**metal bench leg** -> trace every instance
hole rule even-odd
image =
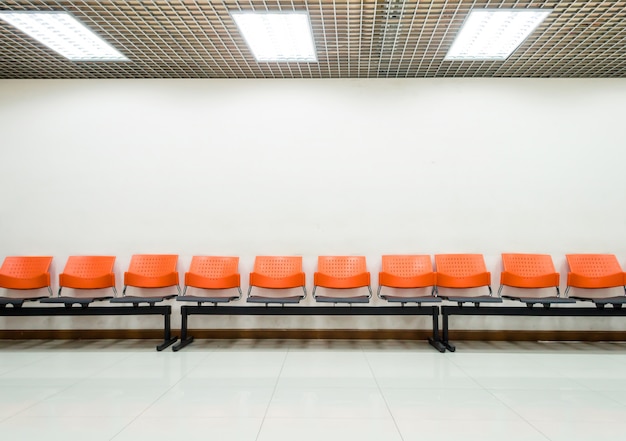
[[[454,352],[457,348],[449,342],[448,335],[448,325],[449,319],[448,321],[449,316],[442,309],[442,321],[443,327],[442,331],[443,335],[443,342],[442,342],[446,349],[450,351],[450,352]]]
[[[157,351],[161,351],[165,349],[171,345],[176,342],[177,338],[175,337],[171,337],[171,310],[168,310],[164,315],[164,339],[163,343],[157,346],[156,349]]]
[[[173,351],[176,352],[193,342],[194,336],[188,337],[188,318],[189,314],[188,314],[186,306],[181,306],[181,338],[179,343],[175,344],[172,348]]]
[[[433,307],[432,321],[433,325],[433,336],[428,338],[428,343],[441,353],[445,352],[446,347],[442,344],[439,333],[439,326],[438,321],[439,311],[437,307]]]

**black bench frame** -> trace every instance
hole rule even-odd
[[[427,341],[440,352],[444,352],[445,348],[441,341],[439,334],[439,306],[309,306],[220,306],[214,305],[210,306],[182,305],[181,310],[181,341],[172,347],[173,351],[178,351],[193,342],[194,337],[188,335],[188,316],[193,315],[232,315],[289,316],[377,316],[381,315],[398,316],[421,316],[428,315],[432,317],[432,336]]]
[[[590,306],[558,307],[548,304],[541,306],[534,306],[530,304],[527,306],[485,306],[475,305],[471,306],[457,305],[458,306],[445,305],[441,306],[442,322],[442,343],[446,349],[452,352],[456,350],[455,346],[449,342],[449,317],[454,315],[477,316],[521,316],[544,317],[622,317],[626,316],[626,308],[621,308],[621,304],[614,305],[611,307],[604,307],[604,304],[599,303],[594,306]]]
[[[34,307],[15,305],[9,307],[5,305],[0,306],[0,316],[10,317],[15,316],[105,316],[156,315],[162,315],[164,318],[164,330],[163,343],[156,346],[156,351],[162,351],[177,341],[177,337],[171,337],[171,305],[163,305],[157,306],[153,305],[141,306],[134,304],[131,306],[92,306],[85,305],[75,306],[67,304],[61,307]]]

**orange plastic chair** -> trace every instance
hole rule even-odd
[[[440,302],[441,300],[435,296],[436,276],[436,272],[433,271],[431,259],[430,255],[382,255],[382,270],[379,274],[379,284],[377,294],[378,297],[390,302],[399,302],[403,303],[410,302]],[[381,295],[382,287],[401,289],[401,292],[406,292],[410,289],[414,289],[432,287],[430,296],[416,296],[409,293],[406,295],[399,294],[389,295]]]
[[[240,275],[238,271],[239,257],[207,256],[193,256],[190,266],[189,271],[185,273],[185,284],[182,295],[177,298],[178,301],[192,301],[200,304],[204,302],[217,303],[223,303],[240,299],[242,295],[240,284]],[[187,287],[197,288],[205,290],[224,290],[235,288],[239,291],[239,295],[216,295],[206,296],[186,295]]]
[[[49,267],[53,258],[49,256],[12,256],[5,258],[0,269],[0,288],[23,291],[47,288],[51,297],[53,295],[50,283]],[[0,307],[9,304],[16,306],[21,306],[25,300],[36,300],[48,297],[43,295],[33,296],[24,296],[15,297],[0,297]]]
[[[67,261],[64,270],[59,276],[59,289],[57,298],[51,298],[42,300],[43,303],[59,303],[70,304],[75,303],[87,305],[95,300],[102,300],[111,298],[111,295],[107,295],[84,297],[61,296],[63,287],[81,290],[93,290],[111,288],[115,296],[117,293],[115,285],[115,275],[113,272],[113,267],[115,260],[115,256],[70,256]]]
[[[170,294],[150,297],[141,295],[131,296],[126,296],[126,291],[128,286],[139,288],[152,289],[165,288],[176,286],[179,296],[181,293],[179,284],[179,275],[176,269],[178,259],[178,255],[133,255],[127,272],[124,273],[124,280],[123,297],[118,297],[110,300],[114,303],[130,303],[137,304],[141,302],[145,302],[152,304],[174,297],[178,294]]]
[[[522,301],[528,304],[537,303],[548,305],[552,303],[574,303],[574,300],[568,299],[560,296],[559,284],[560,282],[560,275],[556,271],[551,256],[542,254],[527,254],[503,253],[502,258],[504,271],[501,272],[500,286],[498,292],[500,296],[504,286],[527,289],[556,288],[556,296],[537,297],[533,297],[522,295],[505,295],[506,298]]]
[[[253,303],[297,303],[306,297],[306,279],[305,274],[302,270],[302,256],[256,256],[255,261],[254,268],[252,273],[250,273],[247,301]],[[302,288],[304,295],[277,295],[273,293],[268,293],[265,295],[251,294],[253,287],[274,290],[283,290],[293,288]]]
[[[318,271],[314,273],[314,283],[313,296],[318,302],[343,303],[367,303],[372,296],[372,292],[370,284],[370,274],[367,269],[365,256],[318,256]],[[336,289],[350,289],[367,287],[369,291],[369,296],[358,295],[340,296],[329,296],[325,294],[320,295],[316,295],[316,291],[317,287]]]
[[[572,287],[576,288],[591,289],[604,289],[622,286],[626,292],[626,274],[622,269],[615,255],[609,254],[568,254],[566,257],[570,270],[567,281],[566,295]],[[594,301],[597,305],[608,304],[620,305],[626,302],[626,296],[594,296],[594,297],[578,294],[570,298],[585,300],[589,300]]]
[[[435,261],[437,273],[437,288],[441,287],[445,288],[462,289],[476,288],[486,286],[489,291],[489,295],[485,296],[445,296],[438,294],[443,298],[460,303],[467,302],[472,302],[476,304],[483,302],[495,303],[502,302],[501,298],[492,296],[491,281],[491,273],[486,270],[483,254],[442,254],[440,255],[435,255]]]

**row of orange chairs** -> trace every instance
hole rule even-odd
[[[180,291],[177,267],[178,255],[134,255],[124,276],[123,297],[117,297],[113,268],[115,256],[70,256],[59,278],[59,293],[55,298],[51,290],[49,268],[53,257],[6,257],[0,269],[0,288],[22,291],[47,288],[50,295],[15,295],[0,297],[0,305],[12,304],[20,307],[24,300],[40,300],[45,303],[88,304],[95,300],[109,299],[117,303],[155,302],[175,297],[182,301],[222,303],[238,299],[242,297],[238,257],[194,256],[185,277],[184,290]],[[570,288],[602,289],[623,286],[626,293],[626,275],[615,256],[610,254],[571,254],[566,256],[570,269],[565,297],[561,297],[559,289],[560,278],[549,255],[533,254],[502,254],[503,268],[498,296],[493,297],[491,287],[491,273],[487,271],[482,254],[435,254],[436,272],[432,266],[431,257],[427,255],[382,255],[382,270],[379,274],[378,296],[388,301],[405,303],[437,301],[441,298],[457,301],[470,299],[477,302],[499,301],[503,286],[531,289],[556,288],[556,296],[542,296],[540,303],[572,302],[576,299],[599,299],[578,294],[570,298],[566,296]],[[257,256],[249,281],[247,301],[258,303],[297,303],[306,297],[305,275],[302,269],[302,256]],[[372,294],[365,256],[319,256],[318,271],[314,273],[313,297],[319,302],[368,303]],[[469,297],[440,295],[438,288],[465,289],[487,287],[490,295]],[[155,296],[142,294],[126,295],[128,286],[147,289],[176,287],[177,293]],[[78,290],[90,290],[111,289],[114,293],[94,296],[67,296],[62,293],[63,287]],[[504,297],[525,301],[538,301],[539,297],[516,294]],[[619,304],[626,303],[626,296],[607,296],[607,303]],[[431,287],[430,293],[420,294],[410,290]],[[383,292],[383,288],[396,288],[388,294]],[[356,288],[368,288],[366,294]],[[194,289],[194,294],[188,294],[188,288]],[[253,287],[262,289],[252,293]]]

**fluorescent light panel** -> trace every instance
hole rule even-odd
[[[68,13],[64,12],[0,11],[0,18],[17,28],[46,46],[72,61],[129,61],[126,57],[99,37]]]
[[[543,9],[482,9],[472,11],[466,20],[446,56],[445,60],[506,60],[536,28],[553,10]]]
[[[257,61],[262,62],[289,62],[316,62],[317,60],[308,12],[230,12],[245,40]]]

